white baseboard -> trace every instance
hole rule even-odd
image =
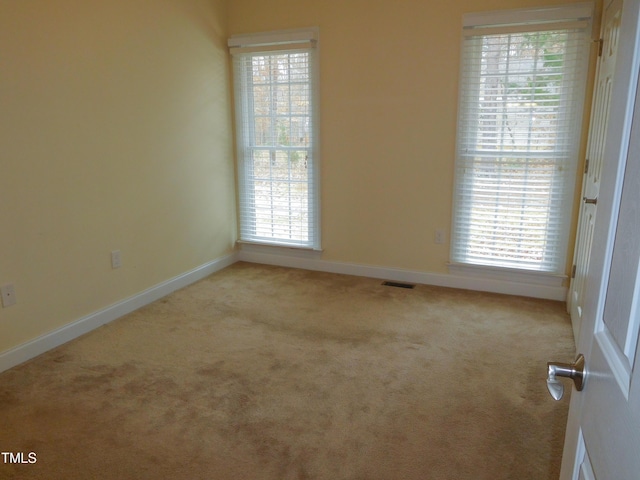
[[[0,354],[0,372],[7,370],[78,337],[182,288],[191,284],[239,261],[366,277],[402,282],[490,292],[562,301],[566,300],[567,288],[559,286],[554,287],[501,280],[491,280],[457,275],[432,273],[340,262],[322,260],[319,252],[300,252],[268,247],[259,247],[249,248],[242,246],[240,250],[159,284],[131,297],[98,311]]]
[[[566,301],[567,288],[562,286],[552,286],[495,279],[482,279],[477,277],[424,272],[322,260],[317,254],[305,256],[296,252],[290,253],[287,249],[271,248],[249,248],[243,245],[238,253],[238,260],[242,261],[318,271],[369,277],[402,282],[421,284],[522,296],[562,301]]]
[[[0,353],[0,372],[7,370],[78,337],[133,311],[210,275],[236,262],[238,253],[234,252],[173,278],[152,287],[142,292],[41,336],[4,352]]]

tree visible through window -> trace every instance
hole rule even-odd
[[[581,29],[536,30],[529,28],[520,33],[512,27],[505,33],[496,32],[467,35],[464,39],[459,115],[455,200],[452,242],[452,261],[460,263],[560,273],[564,269],[580,133],[585,77],[584,54],[588,39]]]
[[[251,52],[234,54],[234,68],[236,80],[238,127],[240,210],[240,233],[241,240],[318,248],[317,215],[317,197],[314,150],[314,48],[283,50],[264,47]]]

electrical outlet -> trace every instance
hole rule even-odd
[[[435,244],[444,244],[445,240],[445,231],[442,229],[436,229],[435,234],[434,240]]]
[[[122,267],[121,254],[120,250],[115,250],[111,252],[111,259],[112,269],[116,269]]]
[[[17,303],[15,288],[14,284],[8,284],[0,287],[0,293],[2,297],[2,306],[6,308],[13,305]]]

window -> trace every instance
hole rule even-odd
[[[465,16],[464,23],[459,103],[451,261],[453,265],[472,265],[540,272],[557,275],[564,274],[578,158],[590,41],[591,4],[577,4],[572,6],[544,9],[509,11]]]
[[[228,41],[233,55],[236,105],[240,236],[240,241],[319,249],[318,172],[316,103],[316,57],[317,29],[233,37]]]

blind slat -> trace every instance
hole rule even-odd
[[[315,153],[314,79],[315,41],[297,51],[279,50],[277,45],[244,47],[233,51],[238,138],[240,240],[312,248],[319,248],[319,241],[316,162]]]
[[[577,161],[589,39],[585,28],[532,28],[529,24],[522,32],[513,27],[492,26],[485,30],[478,28],[472,36],[463,36],[462,66],[459,107],[454,211],[451,260],[456,263],[506,267],[560,274],[564,273]]]

